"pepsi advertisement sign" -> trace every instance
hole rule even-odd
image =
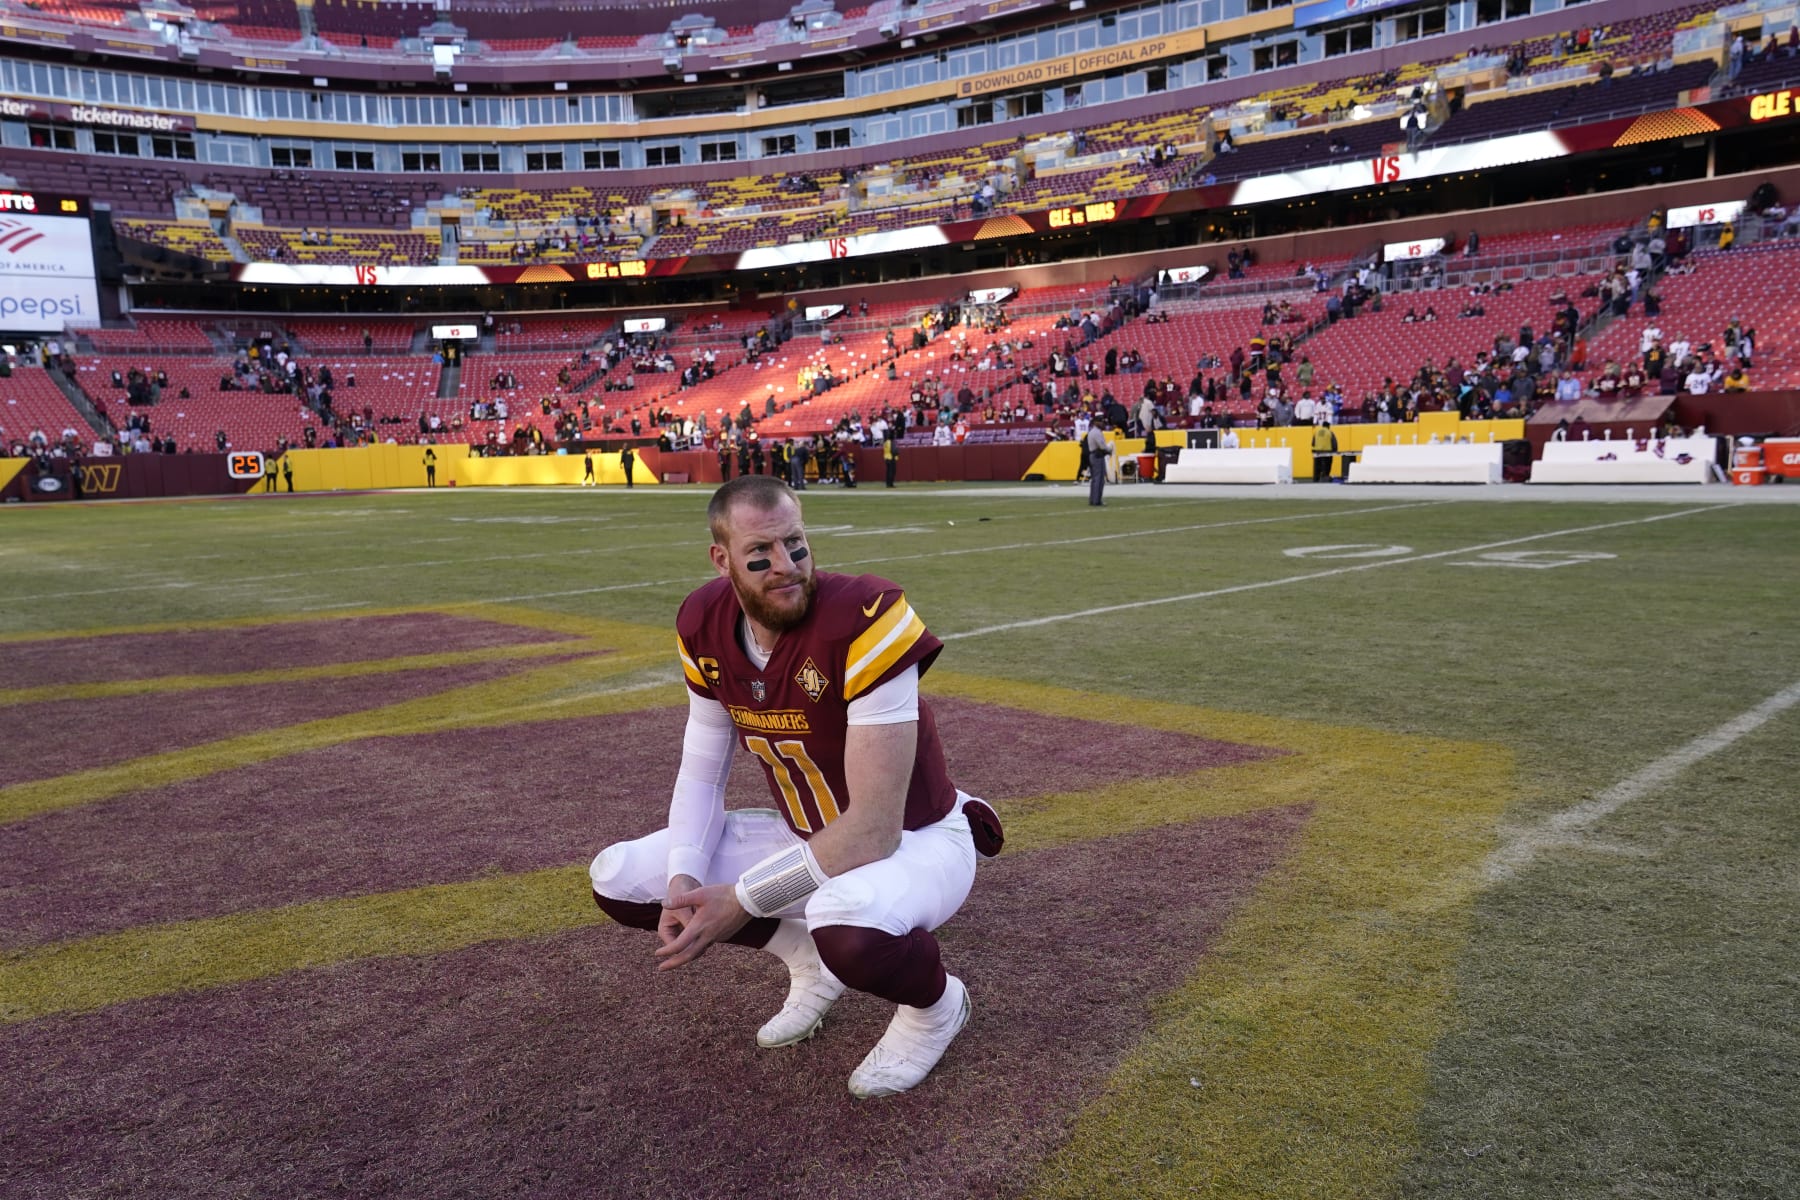
[[[70,326],[93,326],[101,322],[88,220],[78,216],[56,216],[47,213],[79,211],[78,202],[44,198],[21,192],[0,193],[0,332],[56,333]]]

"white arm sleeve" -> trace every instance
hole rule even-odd
[[[682,758],[671,800],[668,824],[670,836],[667,869],[669,879],[684,874],[703,881],[724,829],[724,796],[735,740],[734,725],[719,701],[689,692],[689,716],[684,736]]]
[[[851,726],[892,724],[918,720],[918,669],[916,665],[908,668],[886,682],[851,701],[848,706],[847,724]]]

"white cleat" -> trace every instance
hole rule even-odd
[[[845,990],[845,985],[828,970],[811,947],[808,938],[808,953],[798,965],[790,965],[790,990],[781,1010],[760,1029],[756,1041],[761,1048],[777,1048],[800,1043],[816,1033],[829,1009]]]
[[[881,1039],[851,1075],[847,1084],[852,1095],[860,1099],[883,1097],[907,1091],[921,1083],[942,1058],[952,1041],[967,1023],[971,1010],[967,989],[958,977],[948,976],[945,996],[928,1011],[901,1005]],[[933,1019],[932,1012],[947,1010],[949,1015]]]

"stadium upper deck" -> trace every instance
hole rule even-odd
[[[732,171],[728,165],[673,184],[637,183],[658,171],[607,173],[608,187],[549,172],[500,187],[489,176],[433,173],[396,174],[127,164],[54,152],[0,151],[0,168],[32,187],[96,195],[124,211],[159,220],[129,223],[121,232],[134,239],[211,259],[300,263],[507,264],[709,256],[1121,199],[1182,188],[1203,188],[1390,155],[1406,144],[1393,117],[1416,87],[1434,93],[1431,127],[1411,144],[1420,151],[1671,107],[1719,74],[1725,26],[1711,4],[1652,9],[1622,22],[1520,41],[1502,55],[1475,53],[1261,91],[1205,110],[1176,105],[1108,119],[1104,106],[1093,121],[1046,136],[991,138],[973,145],[886,156],[887,146],[870,146],[836,171]],[[183,198],[205,200],[214,236],[195,224]],[[1752,64],[1764,75],[1780,74],[1784,54]],[[1681,31],[1718,33],[1679,45]],[[453,239],[440,233],[451,216],[458,218]],[[1206,203],[1233,202],[1224,191]]]

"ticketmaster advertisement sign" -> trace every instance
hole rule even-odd
[[[82,218],[45,216],[16,210],[0,213],[0,331],[55,333],[69,326],[92,326],[101,323],[88,221]]]

